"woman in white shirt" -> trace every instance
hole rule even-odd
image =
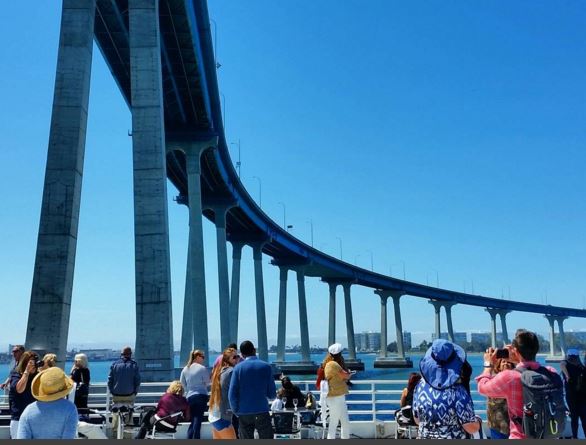
[[[208,397],[208,389],[210,385],[210,376],[207,369],[203,364],[206,358],[202,350],[193,350],[186,365],[181,372],[180,381],[186,393],[186,397],[189,404],[192,418],[190,426],[188,430],[188,438],[195,439],[200,439],[201,424],[204,418],[204,414],[207,409]]]

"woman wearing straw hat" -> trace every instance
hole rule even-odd
[[[37,401],[27,406],[20,418],[17,435],[17,439],[74,439],[77,434],[78,414],[75,405],[65,398],[75,386],[73,382],[59,367],[52,367],[39,373],[33,380],[31,388],[32,394]]]

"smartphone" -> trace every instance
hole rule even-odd
[[[496,356],[494,356],[498,359],[508,359],[509,357],[509,350],[504,348],[500,349],[497,349],[496,352]]]

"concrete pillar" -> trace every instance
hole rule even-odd
[[[450,342],[454,342],[455,338],[453,330],[452,314],[451,312],[452,306],[456,304],[457,303],[450,303],[448,302],[444,304],[444,309],[446,313],[447,326],[448,334],[448,339]]]
[[[288,268],[284,266],[279,266],[280,274],[279,301],[278,324],[277,349],[277,356],[276,360],[279,362],[285,362],[286,333],[286,325],[287,319],[286,314],[287,284]]]
[[[557,320],[559,332],[559,337],[561,353],[562,357],[566,357],[566,351],[565,334],[563,326],[563,322],[568,317],[557,317]]]
[[[381,303],[381,329],[380,338],[381,348],[379,352],[379,358],[387,358],[387,346],[388,342],[387,333],[387,303],[389,296],[388,292],[380,291],[382,292],[374,292],[379,295]]]
[[[400,308],[400,299],[403,294],[400,292],[392,291],[390,294],[393,299],[394,313],[396,330],[398,357],[404,360],[405,356],[404,341],[403,335],[402,322]]]
[[[268,361],[268,346],[266,320],[265,303],[262,264],[262,248],[265,243],[259,242],[252,244],[253,250],[254,265],[256,298],[257,320],[257,334],[258,340],[257,349],[258,355],[261,360]]]
[[[301,348],[301,361],[306,362],[310,362],[310,351],[308,327],[308,321],[306,299],[304,268],[301,266],[296,268],[297,278],[299,312],[300,326]]]
[[[218,276],[219,305],[220,315],[221,349],[225,348],[230,342],[231,335],[230,328],[230,304],[229,285],[226,232],[226,215],[231,206],[214,206],[216,232],[217,244]]]
[[[232,274],[231,279],[230,302],[230,319],[231,341],[238,344],[238,334],[239,312],[239,301],[240,279],[241,257],[243,243],[232,241]]]
[[[26,336],[26,347],[43,353],[52,352],[57,354],[60,366],[64,366],[68,333],[77,239],[83,168],[92,58],[95,9],[95,0],[63,0],[60,35],[50,132],[39,229]]]
[[[181,143],[168,143],[168,149],[179,149],[185,153],[187,174],[189,217],[189,236],[188,240],[189,250],[189,265],[188,281],[186,285],[191,291],[192,310],[191,311],[193,331],[193,349],[202,350],[205,354],[205,366],[209,365],[209,354],[207,314],[207,302],[205,280],[204,248],[203,239],[201,176],[201,156],[204,151],[217,146],[217,137],[206,141],[201,141]]]
[[[438,339],[441,337],[441,313],[440,315],[441,308],[443,304],[442,302],[435,300],[429,300],[429,303],[433,305],[434,306],[435,316],[435,338]]]
[[[347,335],[348,348],[349,352],[349,359],[356,360],[356,352],[354,331],[352,309],[350,287],[351,289],[351,283],[344,283],[343,285],[345,306]]]
[[[338,284],[336,283],[328,282],[329,290],[329,316],[328,339],[328,346],[335,343],[336,333],[336,289]]]
[[[180,351],[180,365],[187,363],[193,346],[193,305],[191,288],[190,265],[190,257],[191,255],[189,245],[187,259],[185,289],[183,313],[182,326],[182,331]]]
[[[510,343],[506,324],[506,316],[510,311],[505,310],[501,310],[500,309],[499,314],[501,321],[502,336],[503,344],[505,345]]]
[[[493,348],[497,348],[497,340],[496,321],[496,317],[498,313],[498,309],[490,308],[486,308],[485,310],[490,314],[491,320],[491,347]]]
[[[167,185],[162,87],[161,55],[159,27],[159,2],[155,0],[129,0],[129,28],[131,85],[134,195],[136,310],[136,356],[144,381],[167,381],[174,377],[173,364],[173,343],[169,240],[168,233]]]
[[[555,356],[555,342],[554,344],[555,338],[555,317],[551,315],[545,315],[545,317],[548,321],[550,326],[550,333],[549,337],[550,347],[550,355],[551,357]]]

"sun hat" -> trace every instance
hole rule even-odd
[[[566,354],[568,357],[573,356],[578,356],[578,358],[580,354],[578,349],[574,348],[569,348],[571,349],[567,349]]]
[[[338,354],[342,352],[342,345],[339,343],[335,343],[331,345],[330,345],[328,349],[328,352],[333,355],[334,355]]]
[[[58,367],[51,367],[39,373],[33,380],[31,387],[31,391],[34,398],[43,402],[49,402],[63,398],[70,393],[74,385],[73,381]]]
[[[420,370],[423,377],[428,384],[436,389],[444,389],[453,386],[460,377],[463,364],[466,360],[466,353],[461,347],[453,343],[443,339],[436,339],[423,357],[420,362]]]

